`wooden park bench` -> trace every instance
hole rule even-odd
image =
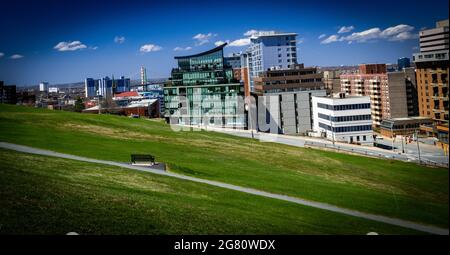
[[[134,165],[138,165],[151,166],[155,164],[155,158],[153,155],[147,154],[131,154],[131,164]]]

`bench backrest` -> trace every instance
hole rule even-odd
[[[154,162],[155,159],[153,155],[147,154],[132,154],[131,156],[131,160],[132,162],[141,161],[147,161]]]

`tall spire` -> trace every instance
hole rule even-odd
[[[141,85],[143,85],[147,83],[147,79],[146,68],[143,66],[141,66]]]

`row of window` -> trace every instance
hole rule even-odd
[[[288,54],[287,52],[286,57],[290,57],[291,55],[289,52]],[[296,53],[292,53],[292,58],[293,57],[296,57]],[[282,56],[282,54],[278,54],[278,57],[281,58]]]
[[[340,105],[329,105],[321,103],[319,103],[316,105],[320,108],[337,111],[347,110],[364,109],[370,109],[370,103],[358,104]]]
[[[370,114],[366,115],[362,115],[344,116],[340,116],[336,117],[327,115],[320,113],[319,112],[318,117],[322,119],[327,120],[334,122],[339,122],[352,121],[371,120],[371,116]]]
[[[336,127],[332,127],[323,123],[319,122],[319,127],[337,133],[351,132],[366,131],[372,130],[372,125],[366,125],[352,126]]]

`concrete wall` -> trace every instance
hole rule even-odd
[[[305,134],[312,129],[311,98],[313,96],[326,96],[326,90],[310,90],[308,91],[287,92],[275,93],[269,93],[262,96],[258,97],[258,103],[260,103],[258,111],[258,121],[266,120],[266,123],[259,123],[260,131],[268,131],[268,126],[270,126],[270,133],[297,134]],[[261,102],[270,102],[265,106]],[[267,124],[269,120],[272,121],[271,125]],[[265,112],[263,107],[268,110]]]
[[[388,84],[389,101],[388,101],[390,113],[389,118],[395,118],[408,117],[407,97],[405,77],[405,72],[393,72],[387,74],[388,78]]]

